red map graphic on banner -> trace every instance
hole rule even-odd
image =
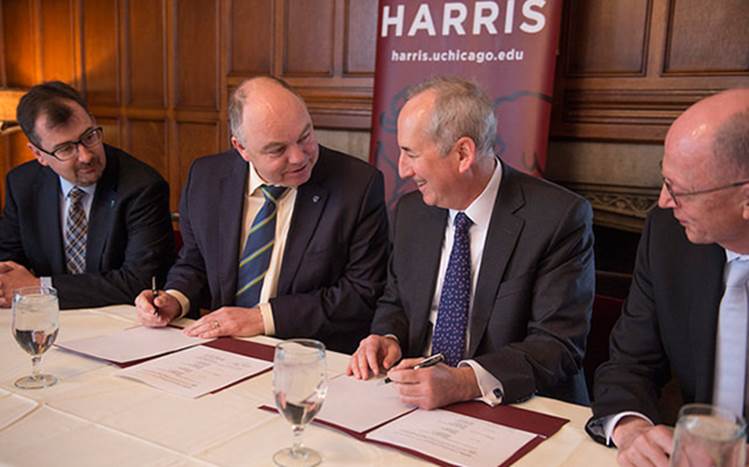
[[[385,175],[386,198],[391,209],[402,194],[414,189],[413,183],[399,179],[397,165],[399,152],[396,135],[397,118],[409,87],[433,76],[458,76],[477,82],[493,101],[498,122],[498,133],[495,149],[505,162],[528,173],[541,175],[545,166],[555,61],[562,4],[561,0],[438,1],[380,0],[371,151],[370,159]]]

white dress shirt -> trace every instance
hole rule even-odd
[[[488,184],[479,196],[463,211],[473,223],[469,231],[471,259],[471,289],[469,309],[469,323],[477,281],[481,265],[481,261],[490,221],[498,193],[502,175],[502,164],[496,163],[494,172]],[[459,211],[449,210],[448,220],[445,230],[445,240],[442,246],[440,262],[435,290],[429,315],[430,329],[427,347],[427,355],[431,354],[432,340],[432,332],[436,322],[439,303],[448,263],[454,240],[454,219]],[[491,405],[501,404],[503,389],[501,382],[474,360],[462,360],[458,366],[470,366],[474,371],[482,396],[480,400]],[[466,332],[466,350],[470,347],[470,325]]]
[[[275,335],[275,326],[270,299],[276,296],[283,256],[287,242],[287,238],[298,190],[294,187],[290,187],[277,202],[276,227],[275,240],[267,272],[264,278],[258,306],[260,310],[266,335]],[[264,204],[265,199],[260,186],[266,183],[257,173],[253,166],[250,162],[248,179],[244,194],[242,224],[237,264],[241,258],[253,220]],[[181,304],[183,316],[190,310],[190,300],[180,291],[172,289],[166,292],[176,297]]]

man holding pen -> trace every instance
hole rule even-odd
[[[495,155],[496,121],[490,101],[476,85],[459,79],[435,78],[413,88],[398,118],[399,176],[413,179],[419,191],[405,195],[399,202],[395,215],[393,245],[385,292],[377,304],[371,335],[361,341],[349,364],[348,373],[362,379],[385,372],[397,386],[403,401],[428,409],[479,397],[488,404],[515,403],[537,393],[579,403],[588,401],[581,367],[594,287],[592,216],[590,205],[581,198],[555,185],[520,173],[507,166]],[[442,353],[446,362],[426,367],[423,356]]]

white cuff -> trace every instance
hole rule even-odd
[[[271,336],[275,335],[275,328],[274,321],[271,304],[268,302],[264,303],[261,303],[257,305],[260,311],[263,322],[264,328],[264,334]]]
[[[46,288],[51,288],[53,287],[52,282],[52,278],[48,276],[43,276],[39,278],[40,280],[40,286]]]
[[[493,407],[502,403],[504,391],[502,383],[478,363],[474,360],[464,360],[458,363],[458,367],[470,366],[473,370],[477,380],[478,385],[482,395],[482,397],[475,399]]]
[[[613,445],[612,439],[612,435],[615,428],[619,421],[623,418],[627,416],[635,416],[644,419],[652,425],[654,424],[649,418],[642,414],[637,412],[629,411],[625,411],[617,414],[606,417],[603,417],[600,423],[603,425],[604,433],[606,440],[606,444],[610,446]]]
[[[176,320],[182,318],[188,314],[190,307],[190,302],[188,298],[184,294],[178,290],[174,289],[166,290],[166,294],[167,293],[175,298],[180,303],[181,309],[181,313],[173,319]]]

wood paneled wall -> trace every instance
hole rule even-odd
[[[171,183],[173,208],[193,158],[229,147],[226,116],[227,96],[245,77],[267,73],[286,79],[306,99],[317,127],[333,130],[369,130],[370,124],[376,36],[377,0],[0,0],[0,85],[26,87],[43,80],[63,79],[83,90],[99,122],[105,127],[105,140],[128,150],[157,168]],[[551,134],[553,139],[582,144],[599,141],[627,144],[660,143],[670,122],[687,106],[703,96],[727,87],[749,86],[749,3],[745,0],[569,0],[565,2]],[[595,209],[606,211],[606,199],[633,198],[624,205],[644,206],[653,198],[655,187],[642,185],[637,178],[614,187],[605,182],[565,180],[570,186],[598,200]],[[21,133],[0,138],[0,175],[30,156]],[[624,209],[624,214],[640,220],[645,211]],[[584,164],[596,164],[596,159],[588,154]],[[615,191],[616,197],[597,196]],[[642,157],[653,157],[651,149]]]

